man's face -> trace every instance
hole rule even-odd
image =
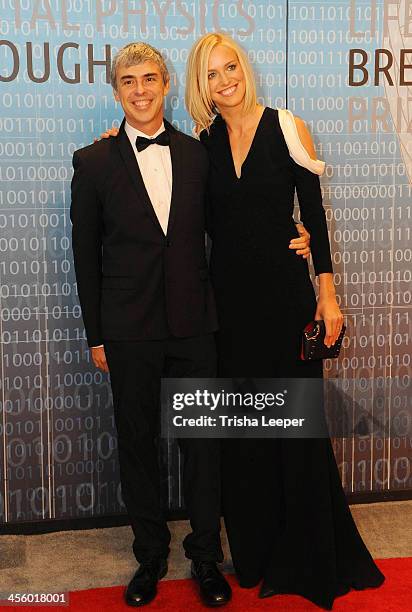
[[[117,90],[114,94],[116,100],[120,102],[125,114],[127,122],[133,127],[149,135],[154,134],[161,125],[163,118],[163,102],[170,86],[168,82],[165,86],[158,64],[152,60],[129,67],[118,66],[116,73],[116,80]]]

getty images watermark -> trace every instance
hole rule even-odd
[[[322,410],[323,384],[321,380],[313,379],[239,379],[163,379],[162,384],[162,435],[181,438],[190,437],[326,437],[328,432]]]
[[[238,378],[234,379],[162,379],[162,415],[161,432],[164,437],[188,438],[227,437],[244,437],[321,438],[331,436],[344,437],[377,435],[383,437],[412,435],[412,414],[410,398],[410,381],[389,379],[385,380],[339,379],[260,379]]]
[[[172,410],[181,411],[195,407],[201,410],[205,409],[212,413],[219,409],[220,413],[213,416],[202,414],[196,417],[192,416],[173,415],[173,426],[178,427],[211,427],[222,426],[222,428],[253,427],[281,427],[285,429],[291,427],[302,427],[306,418],[298,418],[280,417],[270,418],[265,413],[258,415],[245,414],[241,412],[252,408],[256,411],[262,411],[268,408],[285,406],[288,389],[278,393],[266,392],[229,392],[222,389],[216,393],[205,388],[201,390],[197,388],[194,392],[172,393]],[[238,414],[221,414],[226,409],[239,409]]]

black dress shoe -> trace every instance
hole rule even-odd
[[[157,582],[167,574],[167,563],[166,559],[154,559],[140,564],[139,568],[130,582],[125,593],[125,600],[128,605],[137,607],[147,604],[154,599],[157,593]]]
[[[264,581],[263,582],[261,586],[259,594],[259,598],[267,598],[272,596],[278,594],[278,590],[273,587]]]
[[[192,577],[198,582],[200,591],[200,596],[203,603],[207,606],[214,607],[224,605],[230,601],[232,594],[231,587],[217,567],[215,562],[207,561],[192,561],[191,569]]]

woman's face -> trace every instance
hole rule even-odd
[[[244,73],[240,65],[236,52],[223,44],[218,44],[212,51],[209,58],[208,75],[209,91],[213,102],[220,112],[230,108],[242,105],[244,100],[246,85]]]

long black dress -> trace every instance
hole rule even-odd
[[[209,224],[212,237],[211,272],[218,307],[219,331],[217,335],[219,377],[322,377],[322,362],[305,363],[298,359],[301,330],[315,316],[316,300],[306,261],[288,247],[291,238],[298,236],[293,217],[293,201],[296,187],[303,222],[311,234],[311,248],[316,274],[332,271],[329,244],[318,176],[294,162],[289,154],[276,110],[265,108],[248,155],[243,165],[241,179],[236,176],[226,124],[218,115],[207,134],[205,130],[200,137],[210,155]],[[300,594],[326,609],[331,609],[336,596],[345,593],[352,587],[357,589],[380,586],[384,579],[365,546],[353,521],[342,487],[330,439],[232,439],[222,441],[222,469],[223,511],[234,567],[241,586],[254,587],[262,578],[278,592]]]

